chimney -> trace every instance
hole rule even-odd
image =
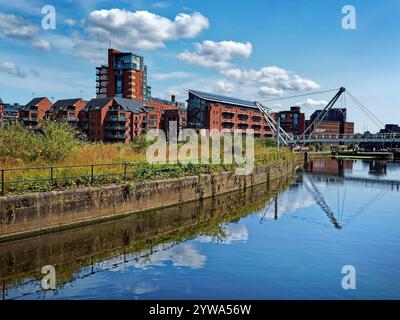
[[[171,95],[171,101],[174,102],[176,101],[176,96],[175,95]]]

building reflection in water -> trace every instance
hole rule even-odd
[[[369,174],[375,176],[385,176],[387,173],[387,161],[385,160],[373,160],[369,161]]]
[[[327,158],[325,159],[318,159],[309,161],[305,166],[306,171],[311,173],[318,174],[322,174],[335,175],[343,177],[346,171],[353,171],[353,160],[340,160]]]
[[[0,282],[4,298],[8,299],[7,290],[11,288],[42,279],[41,268],[45,265],[57,266],[57,283],[64,285],[76,279],[107,269],[111,269],[123,264],[141,267],[148,265],[160,265],[169,262],[176,266],[181,266],[194,269],[203,267],[206,262],[206,257],[189,244],[181,243],[186,240],[200,237],[202,242],[215,242],[228,244],[239,241],[247,241],[247,230],[227,225],[234,222],[251,213],[261,209],[280,191],[290,186],[291,178],[284,180],[258,185],[243,191],[239,191],[195,202],[186,203],[178,206],[131,215],[125,218],[65,231],[2,244],[0,246]]]

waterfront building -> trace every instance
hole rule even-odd
[[[65,121],[74,127],[76,127],[78,123],[79,119],[79,114],[80,112],[86,104],[86,101],[80,98],[73,99],[64,99],[56,101],[48,111],[49,117],[56,120]]]
[[[108,65],[103,65],[96,68],[96,89],[97,98],[115,97],[131,99],[144,102],[151,93],[151,88],[147,86],[147,68],[144,64],[144,58],[135,54],[128,52],[123,52],[113,49],[108,49]]]
[[[305,114],[301,112],[301,107],[297,106],[292,106],[289,110],[281,111],[275,115],[275,120],[278,121],[279,119],[280,126],[290,135],[295,136],[303,134],[305,130]]]
[[[253,129],[255,132],[255,137],[273,137],[272,133],[264,116],[253,101],[244,100],[196,90],[189,90],[188,106],[187,111],[187,127],[199,129],[235,130],[240,130]]]
[[[39,127],[41,120],[45,117],[47,113],[50,109],[52,105],[51,101],[46,97],[39,97],[33,99],[24,106],[19,110],[19,119],[23,125],[29,128],[35,129]]]
[[[322,121],[315,128],[311,128],[311,132],[313,131],[317,134],[329,134],[333,135],[344,134],[354,134],[354,123],[350,122],[347,122],[347,108],[331,108],[326,114]],[[312,122],[319,117],[323,110],[316,110],[311,116],[309,121],[307,124]]]
[[[19,117],[19,111],[22,107],[20,104],[16,103],[12,104],[8,103],[3,103],[2,121],[3,125],[8,124],[14,124],[18,121]]]
[[[381,128],[380,133],[400,133],[400,126],[396,124],[386,124],[384,129],[382,129]]]
[[[151,129],[159,129],[157,128],[163,129],[161,124],[163,112],[168,110],[173,111],[178,113],[179,122],[181,127],[186,126],[186,112],[185,103],[176,101],[176,96],[172,95],[170,100],[162,99],[153,97],[149,97],[145,104],[145,107],[148,112],[148,128]]]
[[[147,131],[147,112],[142,103],[129,99],[115,97],[113,98],[96,98],[89,101],[79,114],[79,128],[88,135],[89,140],[95,141],[118,142],[126,143],[133,140]]]

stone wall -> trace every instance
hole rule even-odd
[[[113,185],[72,190],[0,197],[0,240],[9,239],[64,229],[70,227],[115,218],[119,216],[173,205],[214,196],[220,194],[243,189],[279,178],[291,173],[293,169],[293,162],[284,162],[279,164],[275,164],[255,168],[253,174],[248,176],[237,176],[232,172],[228,172],[146,182],[137,184]]]

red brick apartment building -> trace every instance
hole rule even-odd
[[[303,134],[305,130],[305,114],[301,112],[301,108],[298,106],[293,106],[287,111],[281,111],[275,115],[275,120],[280,122],[280,126],[290,135],[294,136]]]
[[[2,100],[0,98],[0,126],[2,126],[4,119],[3,120],[4,114],[4,105]]]
[[[50,118],[53,119],[67,122],[74,127],[76,127],[78,123],[79,119],[79,114],[80,112],[86,104],[86,102],[80,98],[76,98],[74,99],[64,99],[56,101],[49,110],[48,113]]]
[[[98,98],[90,100],[82,110],[79,115],[79,128],[86,133],[89,139],[93,141],[120,142],[127,143],[147,131],[147,112],[141,103],[135,100],[113,97],[115,98]]]
[[[255,137],[272,137],[273,135],[264,116],[258,109],[254,102],[195,90],[189,90],[189,94],[187,114],[187,126],[191,128],[200,129],[204,128],[207,129],[228,130],[241,129],[239,130],[253,129]]]
[[[354,134],[354,123],[350,122],[347,122],[347,112],[346,108],[333,108],[328,111],[323,120],[319,123],[317,127],[311,128],[311,132],[314,131],[314,134],[339,135],[340,134]],[[311,116],[309,121],[307,122],[307,126],[313,121],[321,114],[322,110],[316,110]]]
[[[186,111],[184,103],[180,102],[177,102],[175,97],[173,94],[171,97],[171,101],[166,100],[158,98],[150,97],[147,100],[145,104],[146,109],[148,112],[148,129],[152,129],[159,128],[163,129],[161,124],[164,111],[173,111],[177,112],[178,116],[179,124],[180,127],[185,127],[187,119],[186,118]]]
[[[27,127],[32,129],[36,128],[40,126],[40,122],[45,116],[51,107],[52,105],[51,101],[45,97],[33,98],[27,105],[26,105],[19,110],[19,117],[23,125]]]
[[[144,64],[144,58],[129,52],[123,52],[113,49],[108,49],[108,65],[103,65],[96,68],[96,88],[97,98],[116,97],[131,99],[143,102],[151,95],[151,88],[147,86],[147,68]]]

